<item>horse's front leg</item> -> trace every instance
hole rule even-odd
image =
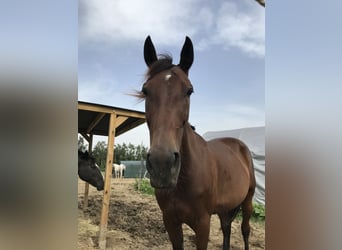
[[[196,236],[196,249],[199,250],[206,250],[208,245],[210,229],[210,220],[211,216],[208,214],[206,214],[200,218],[195,224],[194,229]]]
[[[173,250],[182,250],[184,249],[183,240],[183,236],[182,223],[180,223],[176,222],[169,218],[165,218],[167,217],[163,215],[163,219],[165,227],[168,233],[170,240],[172,244]]]

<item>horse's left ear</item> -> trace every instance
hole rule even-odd
[[[193,62],[194,58],[194,54],[193,45],[191,40],[187,35],[183,46],[183,47],[181,51],[180,59],[180,63],[177,65],[187,74]]]

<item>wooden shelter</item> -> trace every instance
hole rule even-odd
[[[93,135],[97,135],[108,136],[108,142],[107,146],[108,148],[106,161],[106,165],[104,186],[99,236],[99,245],[100,249],[106,249],[106,237],[108,218],[108,214],[110,195],[110,188],[112,173],[114,150],[114,143],[115,137],[120,135],[144,123],[145,121],[145,113],[143,112],[126,109],[104,105],[79,101],[78,102],[78,132],[89,142],[89,152],[92,149]],[[88,199],[89,185],[87,182],[85,187],[84,204],[85,208],[88,204]]]

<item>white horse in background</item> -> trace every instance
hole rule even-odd
[[[115,164],[114,162],[113,166],[114,170],[114,177],[117,178],[123,178],[123,172],[126,168],[127,167],[123,164]]]

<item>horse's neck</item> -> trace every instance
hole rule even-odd
[[[181,167],[179,175],[178,180],[176,191],[177,195],[181,194],[180,197],[185,197],[185,200],[189,198],[187,195],[193,196],[194,193],[200,193],[207,187],[203,185],[203,176],[207,176],[210,175],[209,170],[210,169],[204,166],[208,166],[207,157],[207,147],[206,143],[203,138],[193,131],[189,124],[185,124],[182,142],[180,150],[181,157]]]
[[[181,155],[182,167],[184,171],[186,169],[190,171],[192,167],[196,167],[197,170],[198,168],[198,162],[206,152],[207,148],[206,143],[202,137],[201,137],[196,133],[194,131],[190,126],[191,125],[187,123],[184,127],[183,139],[182,142],[181,151]]]

